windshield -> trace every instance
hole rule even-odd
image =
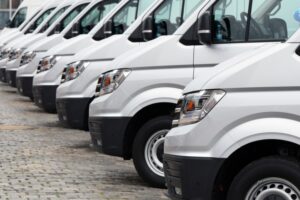
[[[42,33],[46,31],[48,27],[49,27],[63,14],[69,6],[67,6],[62,8],[58,11],[52,16],[41,30],[40,33]]]
[[[30,33],[34,32],[39,25],[48,17],[55,8],[50,8],[52,9],[49,9],[39,16],[37,20],[36,18],[36,20],[30,27],[26,32],[26,33]]]
[[[136,19],[136,18],[140,16],[153,2],[152,0],[131,0],[112,18],[113,28],[112,32],[114,33],[112,34],[120,34],[124,33],[127,29]]]
[[[298,1],[282,0],[263,0],[265,1],[257,0],[221,0],[215,5],[214,12],[214,40],[217,42],[228,42],[257,41],[266,41],[287,40],[299,27],[299,22],[294,17],[300,5]],[[248,13],[250,9],[252,13]]]
[[[100,2],[97,4],[87,12],[87,14],[80,20],[79,25],[79,34],[87,34],[99,21],[103,19],[103,17],[107,15],[119,2],[121,0],[106,0],[108,1],[104,1]]]
[[[195,0],[191,1],[181,0],[165,0],[164,3],[157,8],[153,15],[154,25],[154,37],[158,37],[162,35],[169,35],[174,33],[180,26],[198,7],[204,0]]]
[[[78,6],[71,11],[58,23],[48,35],[49,36],[53,34],[58,34],[63,30],[64,30],[69,23],[88,5],[87,3],[84,4],[82,4]]]
[[[25,21],[27,13],[27,7],[23,7],[25,8],[20,8],[17,13],[14,17],[9,25],[10,28],[14,28],[18,27]]]

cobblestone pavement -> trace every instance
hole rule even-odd
[[[108,156],[98,153],[89,146],[89,136],[87,132],[69,129],[60,125],[55,114],[46,114],[38,108],[28,99],[17,94],[16,90],[1,83],[0,88],[0,186],[0,199],[10,199],[14,200],[23,199],[38,200],[51,199],[70,199],[74,200],[97,199],[133,199],[152,200],[167,199],[165,196],[165,190],[150,188],[139,178],[135,171],[131,161],[123,161],[122,159]]]

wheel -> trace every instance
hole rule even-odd
[[[228,192],[227,200],[300,200],[300,166],[297,160],[287,158],[277,157],[268,157],[254,162],[245,167],[234,179],[232,183]]]
[[[133,145],[133,152],[132,154],[134,165],[139,175],[148,183],[152,186],[161,188],[165,187],[165,182],[163,168],[163,150],[164,140],[165,136],[171,127],[172,118],[169,116],[162,116],[153,119],[149,121],[142,126],[138,132]]]

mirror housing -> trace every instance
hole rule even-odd
[[[79,33],[79,31],[80,27],[78,22],[76,23],[74,23],[71,30],[73,36],[77,36]]]
[[[58,23],[55,27],[54,32],[55,34],[59,34],[61,30],[61,23]]]
[[[211,45],[212,43],[212,34],[211,30],[212,25],[211,20],[211,13],[208,11],[207,11],[199,18],[198,19],[198,32],[197,30],[198,38],[200,43],[206,45]]]
[[[154,25],[153,21],[153,17],[152,16],[148,16],[143,22],[142,27],[142,33],[144,41],[149,41],[153,39],[154,38],[153,23]]]
[[[105,37],[110,37],[113,33],[113,21],[111,20],[109,20],[105,23],[104,28],[104,33]]]

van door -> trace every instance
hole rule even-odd
[[[299,2],[287,0],[267,0],[263,1],[259,0],[219,0],[211,9],[212,24],[211,28],[212,38],[212,45],[208,46],[199,44],[195,46],[194,55],[194,78],[199,74],[205,74],[209,69],[217,64],[246,51],[252,50],[268,42],[281,42],[285,41],[299,28],[299,24],[293,18],[295,12],[299,6]]]

